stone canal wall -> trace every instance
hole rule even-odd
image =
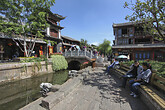
[[[47,62],[44,61],[42,62],[38,62],[34,63],[36,62],[22,63],[4,64],[0,65],[0,82],[8,81],[16,79],[22,79],[30,77],[36,75],[47,73],[53,72],[52,67],[52,62],[45,63]]]

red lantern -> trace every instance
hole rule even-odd
[[[42,50],[42,46],[40,46],[41,51]]]
[[[11,44],[13,43],[8,43],[9,46],[13,45]]]

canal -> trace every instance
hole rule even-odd
[[[47,82],[53,84],[60,84],[60,85],[64,83],[68,78],[68,70],[63,70],[65,71],[60,71],[52,73],[44,74],[39,76],[35,76],[30,78],[24,79],[3,84],[0,84],[0,110],[16,110],[20,108],[41,97],[41,94],[39,93],[40,89],[39,85],[43,82]]]

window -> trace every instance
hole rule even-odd
[[[114,32],[115,37],[117,34],[117,29],[115,27]]]
[[[133,37],[133,34],[128,35],[131,37]]]
[[[135,56],[136,60],[138,58],[138,54],[136,52]]]
[[[118,29],[118,37],[121,37],[122,31],[121,29]]]
[[[124,43],[125,39],[123,39],[122,42],[123,45]]]
[[[129,33],[133,33],[133,28],[131,28],[133,27],[129,28]]]
[[[122,30],[122,34],[127,34],[127,28],[123,28]]]
[[[150,55],[151,54],[147,53],[147,59],[149,59]]]
[[[141,59],[142,58],[142,54],[140,52],[139,54],[139,58]]]
[[[145,53],[143,53],[143,57],[145,60]]]
[[[129,39],[127,39],[127,44],[129,44]]]
[[[129,28],[129,36],[132,37],[133,37],[133,27]]]

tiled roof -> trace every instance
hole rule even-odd
[[[58,28],[59,29],[63,29],[64,27],[59,26],[55,24],[48,20],[48,23],[52,25],[54,27]]]
[[[11,39],[13,38],[9,36],[2,33],[0,33],[0,38],[7,39]],[[37,43],[41,43],[46,44],[46,42],[39,38],[38,37],[35,41]],[[23,41],[25,40],[23,38],[15,37],[16,38],[13,37],[14,40],[19,40]],[[27,42],[32,42],[30,41],[34,42],[34,40],[32,40],[28,38],[25,39]]]
[[[122,45],[116,45],[112,46],[112,49],[118,49],[123,48],[127,49],[134,48],[165,48],[165,44],[161,43],[163,44],[136,44]]]
[[[64,45],[68,46],[72,46],[74,44],[65,43],[61,43]]]
[[[57,18],[61,20],[65,19],[66,17],[61,16],[63,15],[56,14],[47,9],[46,11],[50,14]]]
[[[139,24],[142,24],[149,21],[149,20],[146,19],[145,21],[139,21],[141,20],[137,21],[134,21],[130,22],[132,21],[123,23],[116,23],[118,24],[113,23],[113,27],[118,27],[127,26],[131,26]]]
[[[61,36],[61,38],[68,39],[68,40],[80,42],[81,41],[79,41],[67,36]]]
[[[67,17],[63,17],[62,15],[57,14],[53,14],[54,16],[62,20],[66,18]]]
[[[113,23],[113,27],[117,27],[126,26],[134,25],[136,23],[134,22],[128,22],[124,23],[119,23],[117,24]]]

